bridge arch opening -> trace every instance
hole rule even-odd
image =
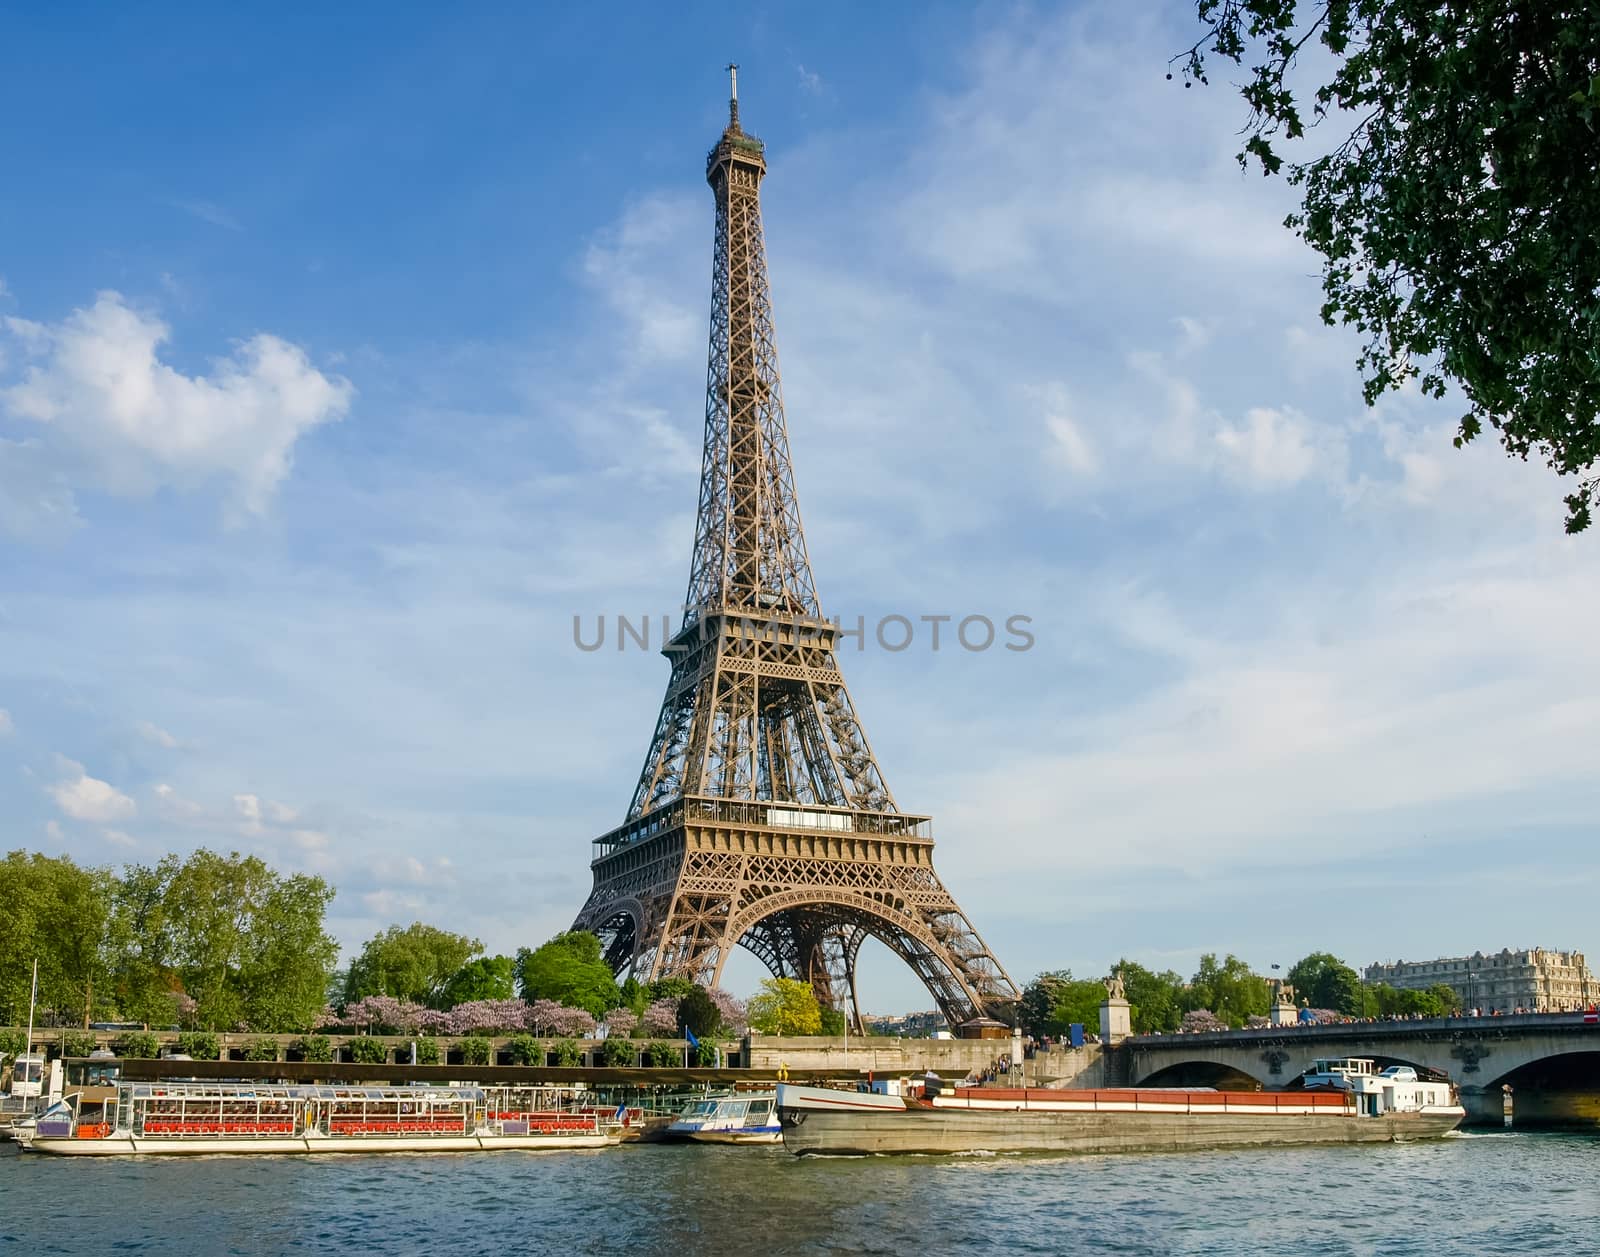
[[[1526,1063],[1479,1084],[1491,1097],[1496,1090],[1504,1094],[1504,1112],[1513,1127],[1600,1130],[1600,1046],[1591,1051],[1562,1052]]]
[[[1262,1083],[1254,1077],[1234,1067],[1217,1062],[1200,1060],[1190,1060],[1169,1065],[1140,1080],[1137,1085],[1142,1088],[1179,1087],[1208,1087],[1223,1091],[1255,1091],[1264,1089]]]

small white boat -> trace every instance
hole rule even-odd
[[[43,1054],[25,1053],[16,1057],[12,1064],[12,1082],[9,1090],[0,1095],[0,1137],[25,1142],[29,1138],[38,1115],[61,1098],[63,1091],[63,1073],[60,1061],[47,1061]]]
[[[681,1117],[666,1129],[668,1139],[686,1139],[698,1142],[733,1144],[773,1144],[781,1141],[783,1131],[776,1113],[776,1091],[706,1098],[690,1106]]]

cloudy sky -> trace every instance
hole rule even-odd
[[[589,840],[622,820],[668,674],[655,652],[576,649],[572,621],[673,613],[686,581],[698,469],[712,221],[702,159],[725,121],[725,60],[740,61],[742,118],[769,146],[764,205],[794,460],[820,595],[834,616],[1031,616],[1032,650],[848,647],[842,662],[900,806],[934,815],[938,868],[1016,979],[1061,965],[1094,976],[1121,955],[1189,972],[1202,950],[1235,951],[1261,968],[1325,947],[1356,963],[1513,946],[1600,947],[1595,934],[1600,539],[1563,536],[1559,482],[1539,466],[1449,444],[1460,404],[1403,395],[1362,406],[1349,337],[1318,323],[1317,261],[1281,228],[1287,189],[1236,167],[1242,106],[1224,80],[1191,92],[1165,79],[1167,56],[1192,40],[1186,4],[1145,6],[774,6],[610,7],[602,15],[348,7],[340,15],[71,13],[69,5],[10,20],[0,53],[7,194],[0,198],[0,797],[5,843],[112,865],[210,844],[327,875],[339,888],[331,924],[344,943],[419,917],[511,950],[566,927],[588,890]],[[868,959],[863,995],[874,1010],[927,1007],[921,988],[881,950]],[[748,959],[729,969],[736,990],[759,976]]]

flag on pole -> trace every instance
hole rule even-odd
[[[686,1026],[684,1027],[686,1040],[691,1047],[698,1049],[699,1045],[699,1041],[690,1028]]]

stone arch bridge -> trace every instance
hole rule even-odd
[[[1260,1086],[1271,1090],[1294,1086],[1315,1059],[1331,1057],[1374,1058],[1381,1065],[1406,1064],[1443,1074],[1459,1087],[1470,1124],[1502,1124],[1506,1088],[1510,1088],[1517,1125],[1600,1124],[1600,1025],[1586,1024],[1580,1012],[1283,1027],[1187,1035],[1144,1035],[1127,1038],[1117,1047],[1110,1071],[1130,1085],[1175,1085]]]

